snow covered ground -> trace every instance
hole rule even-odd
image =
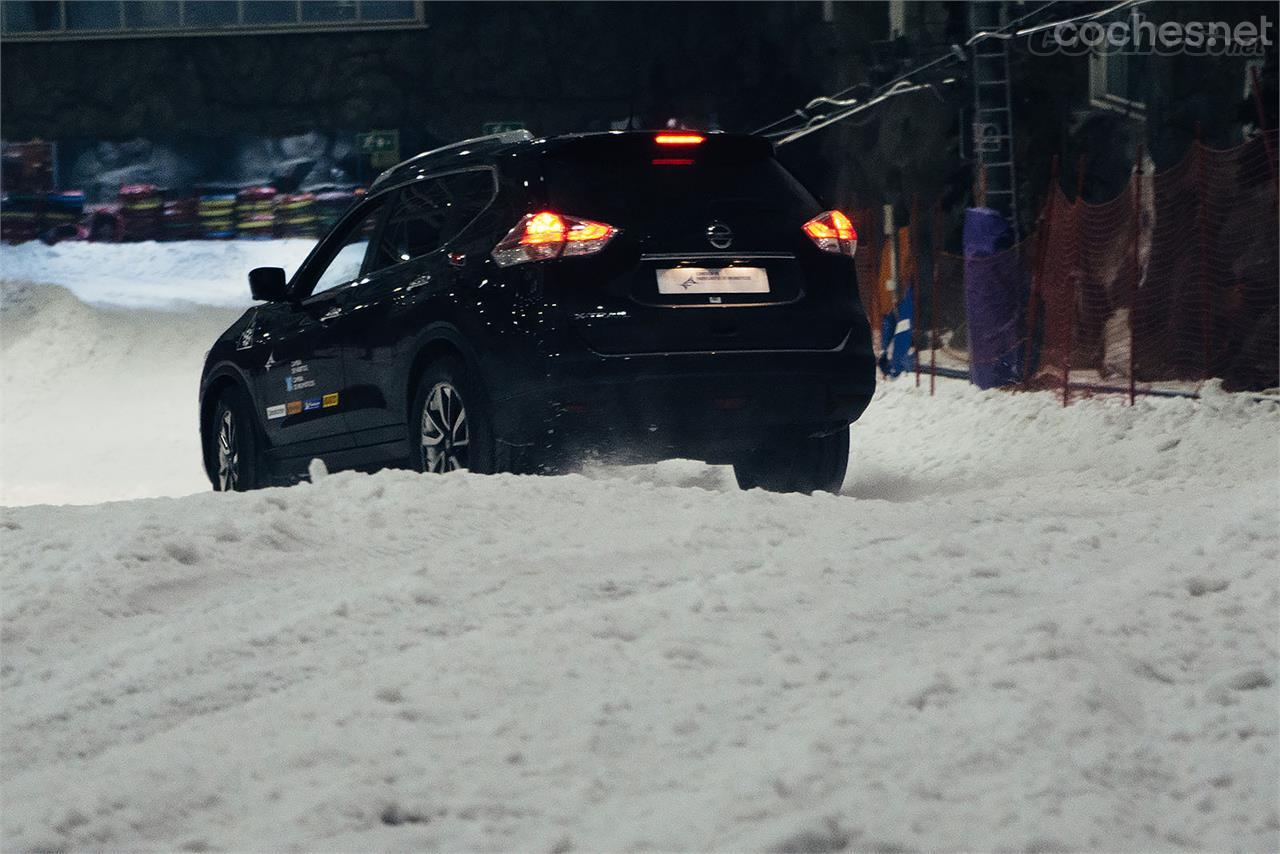
[[[1280,411],[1208,389],[1205,400],[1085,401],[1063,410],[1052,395],[987,393],[944,379],[934,399],[903,381],[886,385],[853,433],[854,457],[842,495],[806,497],[737,492],[726,470],[683,461],[555,478],[332,474],[293,488],[232,495],[209,494],[198,469],[193,406],[200,355],[230,313],[196,305],[131,311],[86,304],[59,289],[6,285],[0,320],[0,486],[6,503],[131,501],[0,509],[0,782],[0,849],[243,850],[1098,850],[1280,850],[1280,525]]]

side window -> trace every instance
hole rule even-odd
[[[442,245],[447,213],[447,203],[438,179],[429,179],[401,188],[394,202],[384,229],[379,254],[393,259],[397,262],[404,261],[430,253]]]
[[[378,254],[396,262],[409,260],[438,250],[452,239],[488,206],[495,194],[494,174],[490,169],[459,172],[417,182],[401,189],[388,217]]]
[[[446,190],[450,199],[449,213],[446,229],[446,241],[452,240],[489,206],[496,194],[495,172],[487,169],[474,171],[462,172],[444,176],[440,180]]]
[[[354,223],[343,239],[338,249],[316,281],[311,293],[318,293],[353,280],[359,277],[372,235],[383,206],[376,203],[358,222]],[[373,270],[382,265],[374,264]]]

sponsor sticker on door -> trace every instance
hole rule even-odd
[[[329,408],[336,407],[339,403],[339,393],[329,393],[324,395],[322,399],[322,404],[324,408]]]
[[[266,416],[268,420],[286,417],[286,405],[283,404],[266,407]]]
[[[680,267],[671,269],[661,269],[656,271],[659,294],[686,294],[768,293],[770,289],[766,269],[750,267],[701,268],[697,267]]]

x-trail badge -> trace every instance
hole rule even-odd
[[[710,244],[717,249],[727,249],[732,245],[733,239],[733,233],[727,224],[720,221],[714,221],[708,225],[706,232],[706,236]]]

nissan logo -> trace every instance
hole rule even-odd
[[[727,224],[720,221],[714,221],[708,225],[705,233],[709,242],[714,248],[723,250],[728,248],[732,245],[733,239],[733,233]]]

